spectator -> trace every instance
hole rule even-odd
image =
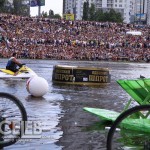
[[[0,56],[4,58],[10,57],[12,52],[14,48],[19,58],[38,59],[52,59],[75,60],[96,60],[119,61],[134,61],[139,62],[144,61],[148,62],[150,59],[150,26],[145,25],[143,28],[139,28],[136,26],[122,23],[122,24],[107,22],[76,21],[56,20],[47,18],[25,17],[6,14],[0,14],[1,17],[0,28],[6,32],[0,32],[2,36],[6,37],[9,42],[8,46],[2,42],[0,44]],[[142,32],[141,36],[126,35],[126,32],[131,30],[137,30]]]

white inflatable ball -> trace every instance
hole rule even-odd
[[[33,76],[35,77],[32,77],[27,80],[26,87],[27,91],[33,96],[37,97],[41,97],[48,92],[49,86],[47,81],[43,78],[38,76]]]

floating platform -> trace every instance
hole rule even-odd
[[[109,82],[110,84],[110,78],[109,69],[107,68],[103,68],[85,67],[72,66],[62,65],[57,65],[53,67],[53,71],[52,78],[53,83],[67,84],[82,85],[92,85],[103,86],[108,84]]]

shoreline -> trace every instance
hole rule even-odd
[[[84,62],[111,62],[115,63],[119,62],[120,64],[120,62],[129,63],[150,63],[143,60],[144,61],[129,61],[121,60],[123,61],[119,60],[118,61],[108,60],[78,60],[74,59],[76,60],[62,59],[47,59],[49,58],[45,59],[47,58],[42,59],[36,58],[38,59],[26,58],[17,58],[20,60],[28,60],[26,59],[31,60],[38,60],[36,61],[40,60],[44,61],[42,60],[48,61],[46,60],[55,61],[70,61],[81,62],[79,61]],[[9,58],[0,57],[2,59],[6,59],[6,60]]]

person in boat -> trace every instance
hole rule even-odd
[[[17,75],[19,70],[18,67],[19,66],[20,68],[23,64],[18,61],[16,57],[17,55],[17,54],[15,51],[12,55],[12,57],[10,57],[7,63],[6,68],[6,69],[10,70],[14,72],[14,76],[16,76]]]

